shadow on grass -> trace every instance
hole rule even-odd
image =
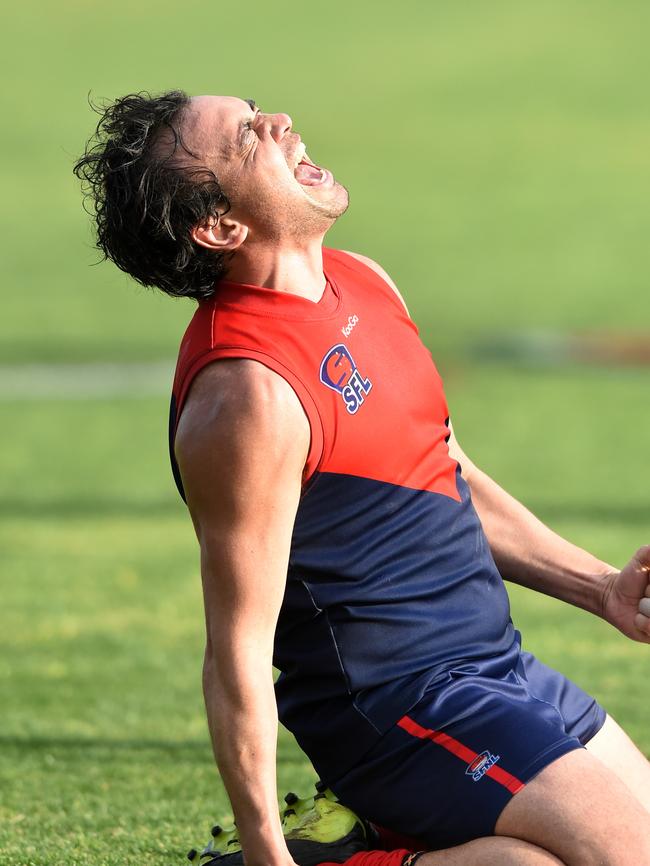
[[[163,499],[157,500],[87,499],[80,497],[43,500],[23,500],[12,498],[0,499],[0,518],[42,519],[59,518],[61,519],[130,517],[137,518],[180,516],[186,515],[186,510],[181,501]]]
[[[123,740],[118,740],[107,737],[47,737],[36,735],[32,737],[8,734],[0,735],[0,747],[4,746],[17,748],[38,749],[109,749],[113,752],[125,752],[146,750],[177,753],[182,752],[202,755],[206,752],[210,753],[210,744],[207,739],[203,740],[153,740],[144,738],[138,738]]]
[[[112,760],[118,752],[126,756],[130,753],[155,752],[172,758],[204,764],[214,762],[211,746],[208,739],[194,740],[166,740],[141,738],[123,739],[115,739],[108,737],[40,736],[0,735],[0,750],[9,749],[27,753],[56,751],[92,753],[95,760]],[[287,764],[298,759],[307,760],[298,749],[297,745],[291,736],[282,728],[277,747],[278,760]]]
[[[212,760],[212,754],[209,742],[205,740],[191,740],[179,741],[138,738],[121,740],[117,739],[97,737],[73,737],[0,735],[0,748],[11,748],[21,751],[54,751],[58,750],[92,752],[94,758],[102,757],[103,752],[107,760],[116,753],[143,752],[147,751],[165,753],[175,758],[182,757],[186,760],[190,758],[199,761]]]

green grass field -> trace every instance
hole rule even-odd
[[[172,360],[192,307],[139,289],[108,265],[90,267],[96,257],[71,166],[94,122],[85,99],[179,86],[191,92],[224,92],[255,97],[265,110],[288,110],[315,158],[332,168],[351,189],[352,207],[330,236],[330,243],[374,256],[395,276],[443,373],[457,434],[469,455],[560,532],[607,560],[621,565],[647,537],[650,514],[646,447],[650,413],[647,370],[483,364],[471,350],[479,342],[528,331],[646,330],[650,172],[647,43],[650,8],[639,0],[523,2],[333,2],[321,7],[255,3],[245,11],[195,3],[22,4],[5,14],[3,55],[18,84],[2,94],[5,123],[2,148],[0,364]],[[204,841],[212,822],[228,817],[228,805],[211,757],[200,691],[203,627],[196,546],[189,521],[174,491],[166,456],[166,394],[139,397],[1,399],[0,536],[3,588],[0,664],[0,862],[4,866],[180,864],[187,849]],[[530,649],[592,690],[650,755],[647,694],[648,648],[633,644],[587,614],[514,587],[513,615]],[[279,788],[305,790],[314,772],[285,732],[279,742]]]

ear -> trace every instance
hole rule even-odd
[[[191,235],[195,243],[216,252],[232,252],[242,245],[248,234],[248,227],[228,217],[218,215],[208,217],[204,222],[193,227]]]

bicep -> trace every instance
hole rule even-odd
[[[219,362],[196,382],[178,426],[176,451],[187,499],[201,548],[201,564],[208,642],[225,650],[233,646],[269,653],[284,591],[292,530],[301,490],[302,473],[309,444],[308,422],[294,393],[280,377],[255,362]]]

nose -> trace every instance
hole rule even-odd
[[[282,138],[292,129],[292,120],[290,116],[283,113],[270,115],[270,132],[275,141],[279,143]]]

